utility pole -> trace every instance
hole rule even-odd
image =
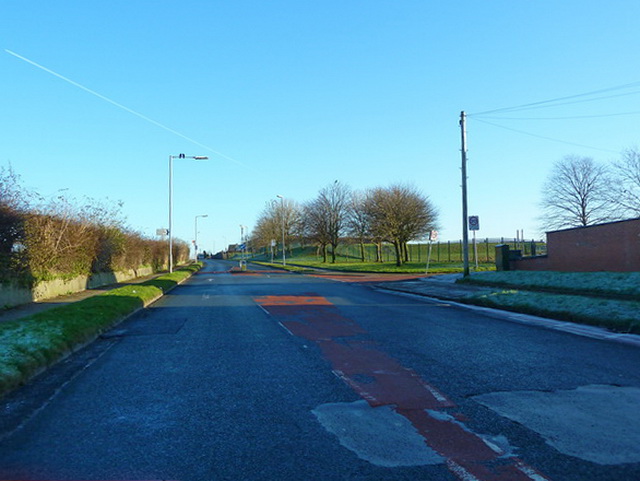
[[[462,188],[462,210],[463,232],[463,260],[464,262],[463,273],[464,278],[469,276],[468,232],[468,218],[467,195],[467,178],[466,165],[467,161],[466,136],[466,115],[463,110],[460,115],[461,141],[461,156]]]

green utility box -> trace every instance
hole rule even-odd
[[[495,255],[496,271],[510,271],[510,263],[509,244],[499,244],[495,246]]]

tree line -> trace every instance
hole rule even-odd
[[[135,270],[149,265],[155,271],[162,270],[168,263],[168,242],[149,239],[125,226],[120,214],[121,204],[114,205],[88,198],[83,202],[73,201],[60,193],[48,198],[29,191],[22,186],[18,175],[10,168],[0,167],[0,282],[15,281],[30,287],[40,281],[59,278],[66,279],[96,273]],[[176,262],[186,262],[189,257],[189,246],[185,241],[176,240],[173,247]]]
[[[282,242],[290,247],[294,241],[303,244],[312,243],[318,247],[325,263],[331,255],[331,262],[335,264],[337,247],[347,239],[355,240],[359,244],[361,261],[365,261],[365,243],[374,243],[377,247],[377,261],[382,263],[382,242],[392,243],[396,253],[396,264],[400,265],[409,260],[408,242],[425,238],[428,232],[437,228],[438,212],[430,199],[411,185],[398,184],[359,191],[355,191],[342,182],[336,181],[320,190],[315,198],[302,203],[289,199],[281,198],[267,203],[258,218],[250,238],[253,248],[268,250],[274,243],[282,249]]]
[[[569,155],[555,162],[543,186],[541,205],[542,210],[541,225],[546,230],[552,230],[593,225],[605,222],[640,217],[640,149],[630,148],[623,151],[620,159],[608,164],[600,163],[589,157]]]

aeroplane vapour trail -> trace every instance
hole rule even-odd
[[[228,156],[177,131],[119,103],[70,79],[14,52],[8,49],[3,49],[9,54],[34,66],[62,80],[119,108],[163,129],[217,155],[244,167],[248,167],[241,162]]]

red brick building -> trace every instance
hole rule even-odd
[[[572,272],[614,271],[640,271],[640,218],[583,227],[547,232],[547,255],[522,259],[511,261],[510,266],[511,270],[542,270]]]

